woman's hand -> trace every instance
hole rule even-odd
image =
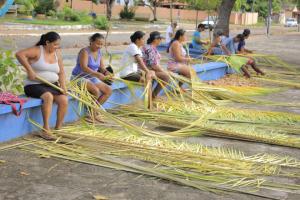
[[[33,81],[36,80],[37,75],[36,74],[35,72],[31,70],[31,71],[28,72],[28,79]]]
[[[102,81],[106,80],[105,79],[105,76],[101,73],[97,73],[95,74],[96,78],[97,78]]]
[[[61,85],[61,89],[64,90],[61,92],[65,95],[66,95],[68,91],[66,85]]]
[[[156,71],[150,70],[149,69],[146,73],[146,77],[148,77],[150,79],[156,79],[157,78],[155,72]]]
[[[112,81],[114,77],[114,75],[109,72],[108,71],[107,76],[105,73],[105,80],[107,80]]]

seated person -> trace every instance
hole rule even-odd
[[[223,46],[222,46],[225,55],[230,55],[229,60],[228,60],[231,65],[231,67],[235,69],[237,72],[242,71],[247,78],[250,78],[250,74],[247,69],[246,66],[249,65],[259,74],[264,75],[264,73],[258,68],[257,68],[255,63],[253,59],[241,56],[235,55],[237,52],[235,47],[236,45],[244,40],[244,35],[240,34],[236,35],[238,36],[232,37],[226,38],[226,39],[222,41]]]
[[[164,85],[169,81],[169,76],[167,72],[161,67],[160,62],[161,56],[158,51],[157,48],[163,38],[159,32],[157,31],[153,31],[155,32],[151,32],[149,37],[147,41],[147,45],[145,45],[142,49],[143,56],[143,60],[148,69],[154,71],[157,78],[161,79],[163,82],[161,86],[161,84],[157,84],[156,88],[153,90],[152,97],[153,99],[158,95],[162,88],[162,85]]]
[[[172,72],[177,73],[188,78],[191,78],[190,68],[188,64],[193,59],[189,57],[187,52],[184,46],[187,40],[186,35],[186,31],[182,29],[179,29],[176,33],[174,39],[171,41],[167,51],[169,54],[169,58],[168,65],[167,69]],[[180,88],[182,85],[182,83],[179,83]]]
[[[50,128],[49,121],[51,115],[53,102],[57,103],[58,107],[57,112],[57,117],[56,122],[55,129],[59,129],[63,126],[64,117],[67,111],[68,105],[68,99],[65,94],[67,91],[65,81],[65,73],[62,58],[61,52],[59,51],[61,39],[58,33],[54,32],[49,32],[42,35],[39,42],[35,46],[25,49],[21,50],[16,53],[16,56],[21,65],[26,69],[27,75],[27,79],[25,80],[25,84],[24,91],[27,96],[35,98],[40,98],[43,100],[42,109],[41,108],[43,119],[43,130],[39,136],[47,140],[56,140],[57,138],[50,132]],[[61,87],[64,91],[64,93],[48,85],[37,80],[37,75],[52,83],[56,85]]]
[[[80,50],[78,54],[76,65],[73,69],[71,79],[72,80],[79,78],[81,82],[82,81],[86,82],[87,86],[87,90],[94,95],[97,101],[100,105],[105,103],[112,93],[112,88],[103,82],[111,77],[110,73],[105,69],[103,57],[101,53],[101,49],[104,43],[104,38],[102,34],[96,33],[89,38],[90,45]],[[96,121],[102,122],[102,120],[96,115]],[[98,72],[99,67],[103,73]]]
[[[167,44],[168,46],[169,44],[174,37],[177,25],[177,22],[172,22],[167,28],[166,33],[166,38],[165,40]]]
[[[205,25],[203,24],[199,24],[197,29],[194,33],[193,35],[192,46],[193,49],[196,49],[201,51],[201,54],[205,52],[205,50],[202,45],[208,45],[209,43],[210,42],[205,42],[201,40],[201,32],[205,31]]]
[[[207,52],[207,55],[224,55],[224,50],[223,52],[224,45],[222,43],[222,39],[224,39],[225,38],[223,32],[219,31],[218,32],[214,34],[214,39],[209,48]]]
[[[244,41],[241,41],[238,45],[237,50],[238,54],[250,54],[254,52],[250,50],[245,48],[246,44],[245,40],[248,39],[251,33],[249,29],[244,29],[243,33],[244,37]]]
[[[143,61],[143,56],[142,52],[140,48],[145,45],[144,44],[145,40],[144,38],[145,34],[141,31],[136,31],[135,33],[130,36],[131,42],[131,43],[126,49],[123,54],[121,61],[122,71],[121,69],[120,76],[122,79],[131,81],[145,83],[155,78],[156,78],[155,73],[153,70],[149,70]]]

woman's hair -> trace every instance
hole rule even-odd
[[[99,33],[96,33],[91,36],[89,38],[90,43],[96,41],[98,39],[104,39],[104,36],[103,35]]]
[[[235,37],[237,38],[241,41],[245,40],[244,39],[244,35],[243,34],[239,34]]]
[[[46,43],[47,41],[51,43],[56,41],[60,39],[61,38],[59,34],[55,32],[49,32],[45,34],[42,34],[40,39],[38,43],[37,42],[36,46],[45,45],[46,45]]]
[[[150,44],[156,39],[162,38],[160,34],[160,32],[156,31],[154,31],[149,34],[149,38],[147,40],[147,44]]]
[[[250,29],[244,29],[243,34],[245,37],[249,36],[251,33]]]
[[[131,42],[135,43],[136,41],[136,40],[140,39],[144,37],[145,33],[141,31],[137,31],[135,32],[130,36]]]
[[[184,29],[180,29],[176,31],[175,36],[171,41],[168,46],[167,51],[168,54],[169,52],[169,48],[170,50],[171,45],[174,41],[179,40],[179,39],[182,35],[183,37],[186,31]]]

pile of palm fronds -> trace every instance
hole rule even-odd
[[[172,74],[173,83],[169,85],[169,91],[165,90],[166,98],[155,102],[155,108],[148,110],[137,105],[120,107],[109,113],[104,110],[87,91],[84,86],[78,87],[78,83],[71,83],[69,94],[80,101],[84,105],[99,112],[107,119],[113,123],[119,125],[119,128],[106,128],[102,126],[82,124],[67,127],[55,133],[61,136],[58,143],[50,143],[42,141],[33,142],[21,148],[45,156],[51,156],[101,166],[162,178],[200,189],[215,192],[223,191],[228,192],[237,192],[261,196],[266,196],[254,190],[264,189],[273,190],[284,190],[299,193],[300,185],[283,183],[286,177],[291,179],[299,177],[298,171],[300,161],[287,157],[280,157],[263,154],[248,157],[239,151],[230,149],[214,148],[172,141],[171,139],[184,136],[207,135],[217,137],[222,137],[294,147],[299,148],[300,144],[299,134],[300,126],[300,115],[286,113],[257,111],[237,109],[220,106],[218,98],[228,100],[238,99],[238,102],[255,102],[254,100],[234,92],[228,93],[227,89],[214,87],[205,85],[193,76],[191,80]],[[150,125],[161,125],[177,129],[176,131],[164,133],[160,131],[150,129],[145,126],[145,122]],[[174,82],[178,80],[189,84],[192,91],[184,93],[179,92],[178,86]],[[139,161],[147,161],[141,166]],[[142,121],[142,126],[138,125],[138,121]],[[273,181],[276,176],[278,181]],[[149,94],[146,90],[145,94]]]
[[[256,77],[256,80],[260,80],[260,81],[274,84],[282,86],[295,88],[299,89],[300,87],[300,83],[298,78],[300,74],[299,70],[295,67],[283,61],[279,58],[278,57],[273,55],[255,54],[246,54],[248,55],[241,54],[240,56],[244,57],[248,57],[255,60],[258,66],[263,67],[267,70],[267,76],[261,77],[262,76]],[[204,58],[218,62],[223,62],[227,64],[229,66],[231,66],[230,60],[229,62],[227,58],[229,56],[225,55],[208,55]],[[292,80],[294,81],[289,81]]]
[[[120,108],[112,110],[113,114],[125,119],[133,118],[137,120],[151,122],[157,125],[167,127],[178,129],[174,132],[167,133],[166,136],[175,136],[179,137],[186,136],[198,136],[205,135],[217,137],[222,137],[234,139],[251,141],[300,148],[300,115],[290,113],[263,111],[258,111],[247,109],[242,109],[230,108],[219,106],[205,106],[190,102],[177,100],[168,101],[162,100],[156,102],[156,108],[151,111],[142,109],[144,107],[139,107],[135,104],[134,106],[127,105]]]
[[[300,193],[300,185],[296,185],[296,179],[300,176],[299,172],[300,162],[294,158],[277,156],[275,155],[261,154],[250,156],[246,156],[243,152],[232,149],[218,148],[209,147],[198,144],[191,144],[182,142],[137,135],[125,130],[108,128],[102,126],[77,124],[65,127],[55,133],[62,137],[56,143],[52,143],[43,141],[36,141],[20,146],[21,149],[41,155],[43,157],[55,157],[93,165],[101,166],[155,177],[176,182],[180,184],[196,188],[201,190],[224,194],[232,192],[257,196],[274,199],[279,198],[271,195],[266,195],[265,191],[273,191],[282,190],[291,193]],[[284,182],[287,177],[289,179],[289,183]]]

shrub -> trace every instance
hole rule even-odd
[[[91,16],[90,16],[85,12],[78,12],[73,10],[69,7],[65,7],[62,11],[59,11],[56,15],[59,19],[69,21],[90,21],[92,19]]]
[[[108,30],[110,28],[110,24],[107,18],[103,16],[99,16],[94,20],[94,24],[95,28],[102,30]]]
[[[22,84],[24,77],[21,70],[16,64],[14,61],[14,58],[11,50],[1,50],[0,48],[0,75],[1,73],[0,80],[0,91],[8,91],[12,92],[16,94],[19,94],[23,92],[23,84]]]
[[[52,18],[56,18],[57,16],[57,12],[54,10],[50,10],[47,12],[47,16],[50,16]]]
[[[34,11],[38,14],[46,14],[46,12],[51,10],[55,10],[54,4],[54,0],[39,0],[38,2],[37,0],[37,5],[35,6]]]
[[[120,18],[123,19],[133,19],[135,15],[135,9],[133,7],[129,8],[126,6],[121,11],[119,14]]]
[[[22,14],[31,15],[33,10],[34,10],[34,8],[36,5],[36,1],[34,0],[16,0],[15,3],[21,6],[19,7],[18,12],[20,12]]]

